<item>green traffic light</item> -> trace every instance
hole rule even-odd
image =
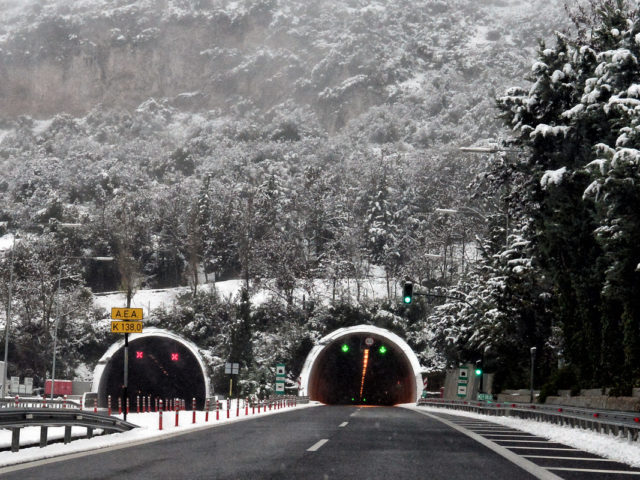
[[[410,304],[412,301],[412,297],[410,296],[405,296],[403,299],[404,303],[406,304]]]
[[[347,353],[349,350],[349,346],[347,344],[343,344],[341,348],[342,352]]]
[[[354,402],[355,400],[354,396],[353,398],[352,396],[351,401]]]
[[[383,355],[387,352],[387,348],[383,345],[379,347],[379,353]]]
[[[366,402],[366,398],[363,398],[363,402]]]
[[[482,369],[478,368],[475,371],[475,375],[478,376],[482,375]]]

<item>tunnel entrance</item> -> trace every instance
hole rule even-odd
[[[309,354],[301,376],[302,383],[311,399],[330,404],[390,405],[415,402],[422,389],[421,375],[419,363],[415,355],[402,339],[390,332],[376,327],[366,326],[359,326],[340,330],[326,337]]]
[[[157,331],[151,334],[131,335],[129,342],[129,379],[128,394],[131,407],[135,412],[137,396],[151,396],[153,400],[178,398],[185,399],[190,406],[191,398],[196,398],[197,408],[203,408],[208,392],[208,385],[203,364],[194,346],[177,336],[157,329],[148,329]],[[124,360],[124,342],[120,341],[110,348],[98,365],[94,379],[94,392],[97,387],[99,405],[106,408],[109,394],[114,408],[118,400],[122,395]]]

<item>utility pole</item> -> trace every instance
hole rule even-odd
[[[2,395],[3,397],[7,395],[6,387],[7,387],[8,357],[9,335],[9,328],[11,320],[12,298],[13,274],[14,253],[15,247],[15,234],[13,240],[13,245],[11,250],[10,265],[10,276],[8,288],[8,293],[7,316],[5,324],[5,334],[4,357],[4,363],[2,383]]]
[[[531,347],[530,350],[531,357],[530,384],[530,403],[534,403],[534,366],[537,348],[535,347]]]

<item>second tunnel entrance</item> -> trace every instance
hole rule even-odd
[[[336,337],[318,351],[311,353],[306,365],[307,371],[307,387],[310,398],[327,404],[391,405],[414,402],[417,394],[416,375],[417,358],[410,359],[406,351],[397,341],[391,341],[388,335],[384,336],[378,331],[387,332],[377,328],[378,332],[366,331],[352,331]]]

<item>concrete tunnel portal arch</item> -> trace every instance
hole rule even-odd
[[[206,365],[196,345],[172,332],[156,328],[146,328],[142,334],[129,334],[129,381],[128,390],[131,409],[135,412],[136,404],[136,396],[150,395],[155,403],[156,398],[165,399],[178,398],[185,399],[190,405],[191,399],[195,397],[198,408],[203,408],[206,399],[210,394],[210,383]],[[98,403],[101,408],[107,407],[107,397],[111,396],[112,407],[117,408],[118,398],[122,396],[124,364],[124,337],[111,346],[99,361],[94,371],[92,391],[98,393]]]
[[[301,394],[326,404],[351,404],[392,405],[415,402],[422,393],[423,387],[420,363],[410,346],[399,336],[385,329],[368,325],[358,325],[337,330],[322,338],[307,357],[301,373]]]

